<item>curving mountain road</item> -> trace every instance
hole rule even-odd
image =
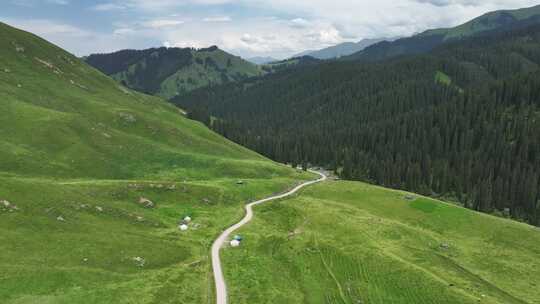
[[[243,219],[223,232],[214,242],[211,249],[212,263],[216,292],[217,304],[227,304],[227,291],[222,269],[219,252],[224,243],[228,240],[229,236],[235,231],[247,223],[250,222],[253,217],[253,212],[252,207],[266,202],[287,197],[295,193],[299,190],[310,185],[321,182],[327,179],[326,175],[317,171],[309,170],[310,172],[315,173],[321,176],[319,179],[303,183],[297,186],[288,192],[278,195],[266,198],[249,204],[245,206],[246,214]]]

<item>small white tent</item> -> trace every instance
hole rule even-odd
[[[179,226],[179,228],[181,231],[185,231],[188,230],[188,226],[184,224],[183,224]]]
[[[240,245],[240,241],[235,239],[231,240],[230,243],[231,247],[238,247]]]

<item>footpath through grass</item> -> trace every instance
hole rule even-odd
[[[0,189],[0,304],[65,303],[212,303],[214,299],[209,256],[211,243],[220,231],[241,218],[244,204],[248,201],[282,191],[311,176],[270,161],[215,134],[199,123],[186,119],[178,109],[162,100],[128,90],[61,49],[35,36],[0,23]],[[193,218],[187,231],[179,231],[179,223],[187,214]]]
[[[240,230],[244,238],[242,247],[223,250],[223,263],[229,286],[231,303],[337,303],[341,304],[374,303],[449,303],[540,303],[540,229],[531,226],[482,214],[427,198],[417,196],[356,182],[327,182],[307,189],[294,198],[257,207],[254,221]]]

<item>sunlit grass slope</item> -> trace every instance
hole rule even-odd
[[[241,205],[249,200],[283,190],[307,176],[272,162],[211,132],[201,124],[185,119],[178,109],[162,100],[127,90],[71,55],[35,36],[0,23],[0,199],[0,303],[207,303],[213,300],[208,252],[210,243],[219,231],[242,216]],[[177,226],[184,215],[191,215],[193,220],[188,231],[180,232]],[[148,207],[138,202],[151,199],[153,206]],[[238,180],[246,181],[243,185],[236,184]]]
[[[295,198],[257,207],[255,221],[241,230],[245,238],[242,248],[226,250],[224,256],[225,270],[231,284],[231,303],[404,303],[449,303],[540,303],[540,229],[531,226],[479,213],[430,199],[356,182],[328,182],[305,190]]]

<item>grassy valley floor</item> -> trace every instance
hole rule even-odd
[[[540,303],[540,231],[535,227],[479,213],[434,200],[357,182],[327,182],[307,189],[294,198],[257,207],[255,220],[240,231],[245,237],[241,248],[224,250],[223,261],[230,292],[230,303],[338,303],[342,304],[373,303]]]
[[[126,89],[70,54],[36,36],[0,23],[0,189],[0,304],[67,303],[212,303],[214,299],[209,256],[211,243],[219,232],[243,216],[243,205],[248,201],[282,191],[312,176],[275,163],[212,132],[201,124],[187,119],[179,109],[160,99]],[[179,231],[178,224],[186,214],[193,218],[187,231]]]
[[[245,179],[245,185],[236,185],[237,179],[200,180],[196,181],[132,180],[53,180],[33,178],[0,177],[0,191],[18,211],[0,207],[0,242],[2,246],[0,253],[0,299],[4,303],[214,303],[209,254],[209,246],[220,231],[243,216],[242,205],[247,201],[284,190],[301,178],[310,178],[301,174],[283,178]],[[186,215],[191,215],[193,220],[188,231],[179,231],[178,222]],[[151,199],[156,207],[146,208],[138,203],[141,197]]]

